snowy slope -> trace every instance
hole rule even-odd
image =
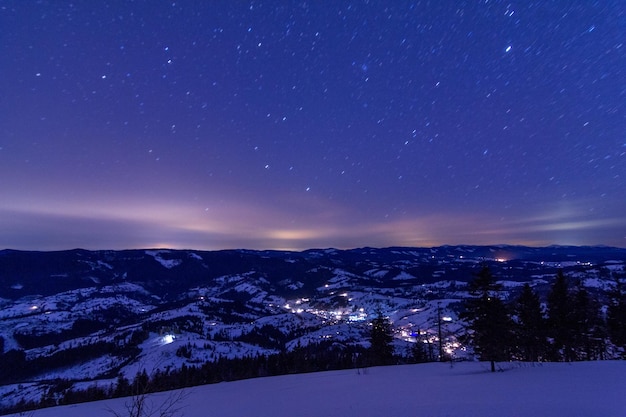
[[[544,300],[558,268],[562,268],[572,287],[579,281],[602,306],[607,304],[607,292],[614,284],[614,276],[626,272],[626,249],[561,247],[540,248],[451,246],[436,248],[367,248],[344,251],[330,249],[294,252],[234,250],[213,252],[162,250],[35,252],[0,251],[0,365],[5,353],[25,355],[12,372],[0,373],[0,408],[17,404],[20,400],[37,401],[49,392],[61,393],[66,378],[76,388],[111,384],[119,374],[131,380],[145,362],[173,369],[229,358],[275,353],[322,343],[322,347],[368,347],[369,321],[380,311],[391,319],[396,354],[408,356],[414,343],[428,343],[429,348],[439,345],[439,334],[445,353],[456,359],[471,359],[471,346],[466,346],[465,325],[459,317],[463,300],[468,297],[467,283],[482,264],[488,264],[504,289],[500,296],[511,301],[524,283],[529,282]],[[619,352],[609,348],[607,358],[619,357]]]
[[[474,362],[459,363],[452,366],[440,363],[372,368],[359,372],[351,370],[262,378],[197,387],[187,390],[183,412],[186,417],[218,416],[223,417],[275,417],[290,416],[313,417],[372,417],[389,416],[458,417],[626,417],[626,361],[595,362],[531,364],[503,364],[503,372],[490,373],[486,364]],[[110,409],[122,412],[126,398],[39,410],[34,413],[34,417],[54,417],[110,416]],[[169,394],[161,392],[148,399],[154,406],[162,403]]]

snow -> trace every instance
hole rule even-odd
[[[300,282],[301,281],[296,281],[296,282],[289,284],[288,287],[289,289],[294,290],[294,291],[304,287],[304,283]]]
[[[80,365],[72,366],[59,370],[54,370],[49,372],[45,372],[39,375],[40,380],[52,380],[57,378],[61,378],[70,380],[78,378],[90,379],[97,378],[106,373],[112,368],[120,367],[124,365],[122,358],[110,355],[104,355],[95,359],[83,362]]]
[[[114,268],[113,266],[107,263],[100,260],[98,260],[97,263],[99,266],[110,270],[113,270]]]
[[[187,417],[199,417],[209,415],[224,417],[253,416],[257,417],[308,416],[343,417],[413,416],[444,417],[532,417],[540,416],[561,417],[622,417],[626,415],[626,398],[623,393],[626,382],[626,361],[601,361],[595,362],[528,364],[512,363],[500,364],[501,372],[489,373],[488,364],[477,362],[463,362],[452,365],[436,363],[350,370],[261,378],[196,387],[185,390],[182,413]],[[37,410],[34,415],[38,417],[54,417],[110,416],[110,410],[122,412],[127,398]],[[147,400],[156,407],[167,399],[171,393],[158,393]]]
[[[524,286],[527,282],[512,281],[506,280],[500,280],[496,282],[500,285],[504,288],[515,288]]]
[[[195,253],[191,253],[190,252],[189,257],[197,260],[203,261],[203,258],[197,254]]]
[[[394,281],[407,280],[412,280],[416,278],[412,275],[408,273],[403,271],[393,278]]]
[[[111,293],[115,294],[126,293],[135,293],[142,294],[147,296],[151,294],[147,291],[140,285],[132,283],[118,283],[113,285],[108,285],[103,287],[99,290],[101,294]]]
[[[164,267],[168,269],[171,269],[181,264],[183,260],[176,259],[172,259],[168,260],[161,257],[161,254],[166,254],[171,252],[166,250],[156,251],[151,251],[149,250],[144,252],[148,255],[151,256]]]
[[[384,278],[387,274],[389,271],[385,269],[370,269],[372,270],[365,271],[364,274],[375,278]]]
[[[599,278],[586,278],[582,281],[584,287],[591,288],[610,290],[611,286],[611,284],[606,282],[606,281]]]

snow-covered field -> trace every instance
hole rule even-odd
[[[487,363],[464,362],[453,365],[437,363],[370,368],[363,371],[349,370],[255,379],[196,387],[186,390],[183,413],[184,417],[293,417],[376,417],[387,416],[452,417],[626,417],[626,361],[603,361],[597,362],[526,364],[508,363],[498,365],[503,372],[489,373]],[[33,417],[83,417],[112,416],[110,409],[121,413],[128,398],[37,410]],[[150,397],[149,402],[157,408],[172,393],[160,393]]]

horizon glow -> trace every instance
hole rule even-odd
[[[622,44],[618,4],[522,4],[513,9],[509,1],[477,2],[460,7],[450,2],[399,4],[343,3],[339,5],[192,1],[149,5],[121,2],[98,5],[19,2],[0,8],[1,49],[6,62],[0,86],[0,248],[29,250],[166,248],[179,249],[288,249],[408,246],[437,246],[445,244],[598,245],[626,247],[626,106],[622,86],[626,84],[626,49]]]

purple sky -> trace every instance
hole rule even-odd
[[[303,249],[312,247],[427,246],[446,244],[601,244],[626,247],[626,10],[623,1],[496,1],[339,2],[129,1],[0,1],[0,246],[4,249],[110,249],[160,247],[204,249],[241,248]]]

